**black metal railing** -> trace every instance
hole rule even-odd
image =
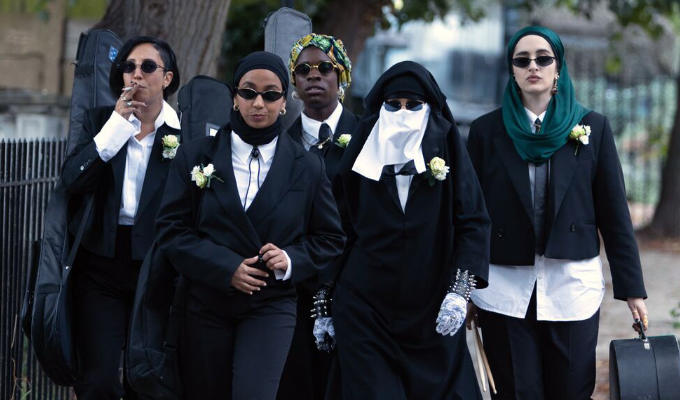
[[[0,286],[0,398],[10,400],[37,399],[66,400],[72,397],[69,389],[53,385],[42,372],[33,354],[30,342],[22,332],[19,316],[29,272],[33,263],[37,262],[38,243],[42,235],[44,213],[50,193],[58,179],[61,164],[64,158],[65,140],[51,139],[30,140],[0,140]]]

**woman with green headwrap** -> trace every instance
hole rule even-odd
[[[634,318],[647,325],[646,297],[637,246],[627,205],[623,178],[610,126],[606,117],[586,109],[576,101],[564,56],[564,48],[558,35],[547,28],[532,26],[518,31],[508,43],[506,59],[510,73],[501,108],[479,118],[472,123],[468,140],[468,149],[479,178],[492,222],[489,280],[488,288],[472,292],[472,299],[476,307],[469,318],[477,318],[483,332],[484,344],[498,391],[493,399],[590,399],[595,384],[595,360],[600,304],[605,292],[598,231],[603,238],[612,274],[615,299],[626,300]]]

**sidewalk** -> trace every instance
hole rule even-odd
[[[680,329],[673,329],[673,319],[670,314],[671,309],[677,306],[680,301],[680,252],[656,250],[641,243],[640,248],[643,271],[647,293],[649,297],[646,302],[649,313],[649,324],[648,335],[653,336],[672,334],[680,337]],[[613,299],[611,276],[606,258],[603,250],[602,255],[606,292],[600,311],[600,323],[597,350],[597,374],[595,391],[592,398],[596,400],[609,400],[609,344],[611,340],[632,338],[637,336],[631,327],[632,318],[625,302]],[[468,330],[468,345],[474,364],[475,354],[474,339]],[[490,399],[488,392],[483,394],[485,400]]]

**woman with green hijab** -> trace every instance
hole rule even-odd
[[[518,31],[509,41],[506,57],[510,73],[501,108],[479,118],[472,123],[468,140],[468,149],[483,190],[492,225],[488,288],[472,292],[473,311],[468,314],[482,327],[485,347],[498,392],[493,399],[590,399],[595,384],[595,352],[599,320],[599,307],[605,292],[598,231],[604,242],[613,280],[614,297],[626,301],[634,319],[640,319],[647,326],[646,296],[638,251],[627,205],[622,172],[609,122],[603,115],[586,109],[576,101],[564,56],[564,48],[558,34],[544,27],[530,26]]]

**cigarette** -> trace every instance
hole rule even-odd
[[[125,92],[132,90],[134,88],[131,86],[129,87],[123,87],[122,91],[123,90]]]

